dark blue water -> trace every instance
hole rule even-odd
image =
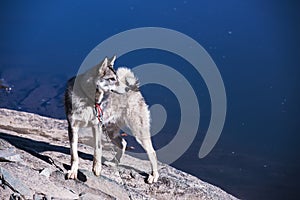
[[[33,112],[52,117],[64,118],[62,99],[65,81],[76,73],[83,60],[92,49],[102,41],[115,34],[129,29],[149,26],[169,28],[183,33],[191,37],[204,47],[216,63],[223,79],[226,89],[228,110],[225,125],[220,139],[211,153],[203,159],[198,159],[198,152],[209,124],[210,114],[210,103],[208,91],[201,77],[197,77],[191,68],[181,72],[190,82],[197,95],[201,109],[200,129],[192,145],[184,155],[172,165],[218,186],[242,199],[297,199],[297,194],[300,165],[299,137],[299,102],[300,80],[299,82],[300,23],[299,4],[295,1],[250,0],[246,1],[233,0],[223,1],[147,1],[127,0],[108,3],[88,1],[0,1],[0,77],[13,86],[13,93],[7,94],[1,91],[0,106],[8,108]],[[162,87],[155,86],[141,88],[149,105],[159,103],[170,106],[168,113],[173,118],[163,130],[166,136],[158,135],[154,138],[155,147],[159,148],[170,141],[176,131],[179,118],[178,105],[172,94]],[[144,50],[127,53],[118,59],[116,65],[126,65],[132,67],[145,63],[154,62],[166,64],[180,70],[181,65],[189,66],[186,61],[167,52],[155,50]]]

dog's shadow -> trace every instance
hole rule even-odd
[[[70,155],[70,148],[65,147],[51,144],[46,142],[40,141],[35,140],[21,137],[4,133],[0,132],[0,139],[7,141],[9,143],[19,149],[25,151],[33,156],[42,160],[47,163],[52,165],[55,164],[53,160],[50,156],[40,154],[43,153],[41,152],[48,151],[59,152],[65,154]],[[78,154],[82,159],[89,160],[93,161],[93,156],[89,154],[85,153],[79,151]],[[78,179],[81,181],[85,182],[86,178],[84,174],[80,172],[78,172]],[[63,166],[65,170],[69,170],[71,165],[63,164]],[[64,171],[56,165],[57,168],[62,172]]]
[[[0,132],[0,139],[2,139],[6,141],[17,148],[23,150],[32,155],[50,164],[53,162],[49,160],[48,156],[41,155],[40,153],[44,152],[45,151],[50,151],[59,152],[65,154],[70,154],[70,148],[65,147],[51,144],[46,142],[25,138]],[[85,153],[79,151],[78,153],[80,158],[87,160],[91,160],[93,159],[92,155]]]
[[[59,152],[65,154],[70,155],[70,148],[65,147],[63,146],[55,145],[45,142],[21,137],[4,133],[0,132],[0,139],[7,141],[9,143],[19,149],[25,151],[33,156],[42,160],[47,163],[52,165],[55,164],[53,160],[50,156],[40,154],[43,152],[48,151]],[[79,157],[83,159],[92,161],[93,159],[93,155],[78,151],[78,153]],[[131,167],[130,166],[120,165],[121,166],[128,169],[134,170],[138,173],[143,176],[144,176],[148,175],[144,172]],[[88,179],[87,178],[79,169],[78,174],[78,180],[84,182]],[[65,170],[70,170],[70,165],[63,163],[63,166]],[[108,160],[106,160],[103,156],[102,159],[102,163],[103,163]],[[63,173],[63,169],[60,169],[56,164],[55,166]],[[65,178],[67,178],[66,175]]]

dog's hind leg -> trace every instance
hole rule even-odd
[[[116,155],[112,161],[114,162],[112,164],[111,161],[106,163],[108,165],[112,165],[119,164],[124,153],[127,147],[127,142],[121,137],[119,133],[120,129],[119,127],[113,124],[109,124],[106,128],[107,132],[107,134],[109,137],[112,143],[117,146]]]
[[[77,179],[77,175],[79,160],[77,147],[78,143],[78,128],[76,127],[77,128],[72,127],[70,123],[68,123],[68,132],[70,144],[71,162],[71,168],[68,172],[67,178],[70,179]]]
[[[93,172],[96,176],[100,176],[101,172],[101,167],[102,149],[101,141],[102,129],[98,126],[97,125],[92,128],[93,132],[94,142],[94,149],[93,162],[93,166],[92,170]]]
[[[118,135],[117,137],[113,138],[111,138],[112,142],[118,147],[117,150],[116,156],[115,157],[117,164],[119,164],[123,155],[124,154],[126,149],[127,143],[122,137]]]
[[[157,158],[156,153],[154,149],[152,144],[150,136],[148,139],[148,137],[146,138],[136,138],[136,139],[138,142],[145,150],[147,154],[151,164],[152,172],[149,176],[147,180],[147,182],[151,184],[152,183],[157,181],[159,177],[158,171]]]

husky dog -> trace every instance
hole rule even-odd
[[[77,151],[78,137],[78,130],[83,127],[92,127],[94,140],[93,171],[96,176],[99,176],[101,172],[101,160],[102,154],[101,137],[104,130],[113,143],[119,147],[116,157],[118,163],[126,149],[127,142],[119,135],[120,128],[124,127],[128,127],[137,140],[145,150],[151,163],[152,171],[148,178],[148,183],[156,182],[159,176],[157,168],[157,159],[155,151],[152,145],[150,131],[150,113],[142,95],[139,90],[138,85],[138,81],[130,69],[124,68],[118,68],[117,72],[113,68],[115,56],[110,59],[105,58],[101,63],[95,66],[86,72],[69,80],[67,84],[67,88],[65,94],[65,107],[68,124],[68,132],[70,144],[71,158],[71,168],[68,172],[67,178],[76,180],[79,160]],[[99,122],[95,113],[95,103],[99,106],[102,113],[100,122]]]

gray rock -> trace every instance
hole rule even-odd
[[[42,175],[48,178],[49,178],[51,173],[52,173],[52,170],[49,168],[43,168],[45,169],[41,170],[40,175]]]
[[[22,197],[26,198],[30,198],[31,194],[32,193],[30,189],[19,180],[14,177],[11,173],[4,168],[2,167],[0,167],[0,176],[2,181],[14,191],[18,192]]]
[[[35,193],[33,196],[33,200],[51,200],[51,197],[48,196],[44,194],[40,193]]]
[[[0,150],[0,161],[18,162],[22,162],[23,161],[19,154],[15,153],[13,148],[8,148],[10,149],[6,149]]]
[[[137,179],[138,178],[138,174],[135,170],[131,170],[130,172],[130,176],[134,179]]]
[[[130,199],[127,192],[122,186],[122,185],[117,184],[117,183],[109,178],[102,175],[100,177],[96,177],[91,171],[85,170],[81,170],[83,173],[87,178],[87,184],[91,185],[93,188],[97,188],[98,189],[104,193],[109,195],[117,199],[121,199],[128,200]]]
[[[12,195],[11,193],[9,200],[22,200],[22,199],[21,195],[17,193],[13,193]]]

